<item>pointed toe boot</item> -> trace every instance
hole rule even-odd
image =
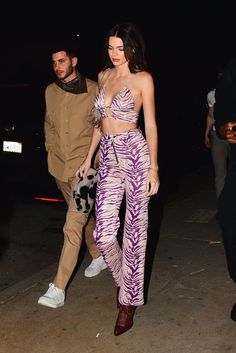
[[[133,325],[133,319],[136,307],[137,306],[129,306],[120,304],[119,311],[114,331],[114,335],[117,336],[118,336],[124,333],[130,329]]]

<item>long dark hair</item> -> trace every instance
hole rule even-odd
[[[118,37],[123,41],[124,49],[124,53],[126,58],[128,62],[129,69],[131,73],[135,73],[140,71],[147,70],[147,63],[145,57],[145,44],[143,36],[140,30],[137,25],[129,22],[125,22],[123,23],[117,24],[112,28],[108,32],[105,39],[106,56],[105,59],[105,69],[114,67],[109,57],[108,53],[109,37],[113,36]]]

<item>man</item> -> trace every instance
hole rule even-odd
[[[236,283],[236,131],[233,129],[236,128],[236,58],[226,65],[221,79],[216,89],[216,98],[215,111],[216,129],[219,135],[223,138],[227,140],[230,145],[229,163],[224,187],[220,196],[218,208],[219,212],[219,222],[222,232],[223,241],[224,245],[229,273],[233,281]],[[236,305],[235,303],[231,311],[231,319],[236,321]]]
[[[217,135],[215,127],[214,115],[215,95],[215,89],[208,92],[207,98],[208,110],[206,120],[205,139],[205,143],[206,147],[211,149],[212,160],[214,165],[215,181],[216,197],[218,201],[218,199],[223,188],[226,175],[228,162],[229,146],[228,142]],[[222,77],[222,72],[218,72],[218,80]]]
[[[64,228],[64,242],[57,272],[53,282],[49,284],[49,288],[47,292],[39,298],[38,303],[45,306],[56,308],[63,306],[65,301],[65,290],[71,276],[76,265],[82,240],[82,235],[85,228],[85,240],[89,251],[93,259],[91,264],[85,271],[85,277],[92,277],[98,275],[101,271],[107,267],[95,244],[93,233],[95,223],[93,219],[88,217],[83,213],[77,210],[75,201],[73,198],[73,189],[76,179],[75,173],[86,157],[92,136],[93,126],[89,123],[89,118],[97,90],[97,83],[88,79],[83,77],[76,69],[78,59],[73,50],[66,46],[60,46],[52,51],[51,55],[53,68],[57,78],[55,82],[49,85],[46,89],[45,95],[46,103],[45,126],[45,146],[48,153],[48,169],[50,174],[54,176],[58,187],[61,191],[68,206]]]

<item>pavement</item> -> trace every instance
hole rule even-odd
[[[184,176],[176,192],[166,199],[161,193],[151,201],[150,236],[147,252],[147,263],[145,287],[146,293],[146,304],[137,309],[134,319],[134,326],[122,336],[114,337],[113,330],[117,315],[116,302],[116,290],[110,274],[107,268],[94,278],[84,278],[84,270],[91,260],[86,254],[67,291],[66,302],[62,308],[51,309],[37,304],[38,297],[45,292],[56,271],[57,263],[50,264],[41,270],[0,292],[0,353],[223,353],[236,352],[236,343],[235,339],[236,325],[230,318],[230,310],[236,299],[236,287],[229,277],[218,222],[215,217],[216,207],[213,177],[211,165],[206,165]]]

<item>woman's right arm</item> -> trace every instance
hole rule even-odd
[[[90,168],[92,159],[95,152],[96,151],[101,138],[101,132],[100,128],[96,127],[94,127],[93,133],[89,149],[87,156],[85,160],[79,168],[76,173],[77,178],[79,174],[81,176],[87,175],[88,169]]]

